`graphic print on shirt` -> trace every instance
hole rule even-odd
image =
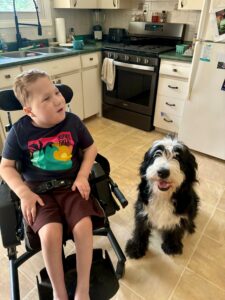
[[[33,140],[28,142],[28,149],[30,153],[31,163],[32,161],[33,166],[46,170],[67,170],[72,168],[72,153],[74,145],[74,141],[72,137],[70,132],[61,132],[55,136],[51,137],[36,139],[38,140]]]

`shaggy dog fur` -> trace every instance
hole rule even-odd
[[[160,231],[163,242],[161,246],[164,252],[170,255],[181,254],[183,246],[182,241],[185,232],[194,233],[195,229],[194,220],[197,214],[199,198],[194,190],[193,185],[197,181],[196,176],[197,164],[195,158],[184,144],[170,137],[155,142],[152,147],[146,153],[140,168],[141,181],[138,187],[138,198],[135,204],[135,226],[132,237],[127,243],[125,251],[130,258],[139,258],[145,255],[148,248],[149,239],[152,229],[156,229]]]

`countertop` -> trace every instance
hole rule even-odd
[[[89,53],[98,51],[102,51],[103,48],[104,50],[104,42],[98,42],[89,44],[85,45],[83,50],[76,50],[70,47],[71,51],[72,52],[60,53],[49,53],[34,57],[16,58],[10,58],[4,57],[0,55],[0,69],[21,65],[49,60],[60,58],[77,55]],[[193,57],[189,57],[178,54],[174,51],[170,51],[162,54],[161,53],[159,57],[163,59],[177,60],[178,61],[191,62]],[[35,51],[35,49],[32,50]]]
[[[76,50],[72,48],[68,48],[72,50],[70,52],[58,53],[47,53],[39,56],[20,58],[12,58],[4,57],[0,55],[0,69],[6,68],[7,67],[11,67],[21,65],[49,60],[66,57],[77,55],[90,53],[92,52],[101,51],[103,47],[101,42],[97,42],[96,44],[91,44],[85,45],[83,49],[81,50]],[[30,50],[35,52],[35,49]]]
[[[192,62],[192,57],[189,56],[185,56],[181,54],[176,53],[176,52],[174,49],[173,51],[169,51],[161,54],[159,56],[161,59],[165,59],[174,60],[186,62]]]

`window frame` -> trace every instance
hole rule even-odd
[[[52,26],[52,22],[51,9],[50,0],[39,0],[38,7],[40,4],[41,8],[40,11],[42,12],[39,14],[41,26]],[[11,28],[15,27],[15,23],[14,16],[13,12],[6,12],[0,11],[0,29],[3,28]],[[37,24],[37,18],[36,11],[32,12],[18,12],[17,11],[18,21],[22,23],[26,23]],[[20,25],[20,27],[28,27],[25,25]],[[2,16],[3,14],[6,16],[4,20]]]

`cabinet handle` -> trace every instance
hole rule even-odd
[[[174,68],[172,71],[174,72],[178,72],[178,70]]]
[[[167,105],[171,107],[175,107],[177,105],[166,102],[166,106]]]
[[[163,120],[169,123],[173,123],[173,120],[168,120],[165,118],[163,118]]]
[[[168,85],[169,88],[174,89],[179,89],[177,88],[179,87],[175,86]]]
[[[77,5],[77,1],[79,0],[76,0],[74,3],[74,7],[78,6]]]
[[[113,6],[116,7],[116,0],[113,0]]]
[[[6,79],[10,79],[11,77],[11,75],[10,74],[6,74],[5,77]]]
[[[181,1],[181,6],[183,9],[184,6],[183,1]]]
[[[88,59],[91,61],[93,61],[93,57],[92,57]]]

